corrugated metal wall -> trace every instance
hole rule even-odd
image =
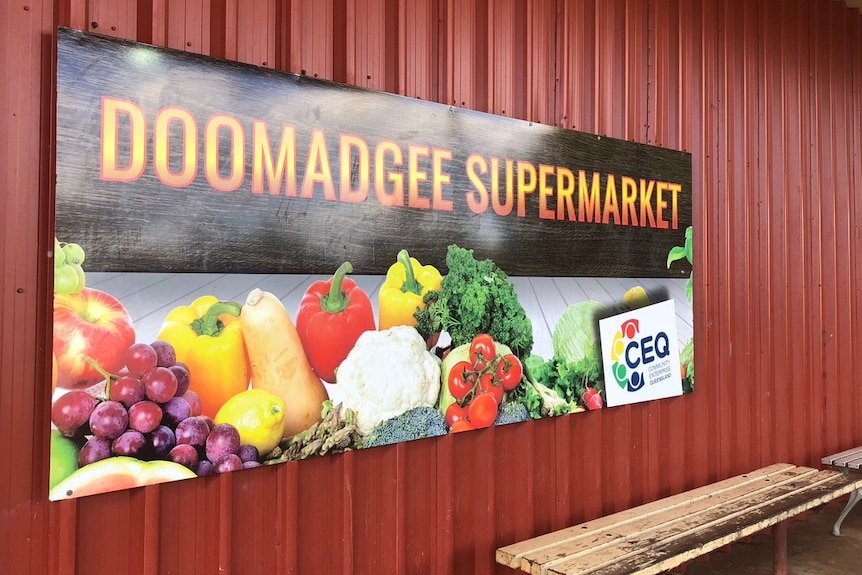
[[[862,230],[862,15],[833,0],[120,0],[6,0],[0,4],[0,244],[3,255],[0,282],[0,574],[382,573],[423,574],[506,572],[493,564],[495,547],[780,460],[816,465],[821,455],[862,442],[862,389],[858,384],[862,293]],[[58,24],[316,76],[488,112],[690,151],[694,159],[698,389],[687,397],[331,457],[235,474],[49,504],[47,500],[48,430],[49,259],[52,233],[53,36]]]

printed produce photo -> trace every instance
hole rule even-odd
[[[346,261],[330,276],[290,274],[186,274],[86,272],[85,250],[77,244],[57,241],[54,326],[51,485],[50,499],[61,499],[266,465],[541,418],[601,409],[606,405],[598,330],[598,319],[667,299],[677,301],[677,330],[681,350],[692,341],[692,317],[684,279],[511,277],[492,261],[454,244],[447,248],[445,270],[422,264],[405,250],[396,251],[386,276],[363,274]],[[681,374],[688,392],[693,388],[693,358],[689,374]]]

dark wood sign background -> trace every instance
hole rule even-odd
[[[446,245],[453,243],[475,250],[476,258],[491,258],[512,276],[687,277],[687,262],[665,267],[670,248],[683,245],[692,210],[690,154],[540,125],[173,50],[61,29],[58,48],[56,236],[82,245],[87,253],[87,271],[271,273],[332,273],[345,259],[352,262],[357,273],[383,274],[403,247],[423,262],[445,268]],[[680,184],[677,230],[539,219],[538,192],[527,196],[526,217],[496,215],[491,208],[481,216],[469,211],[464,193],[472,188],[464,163],[471,154],[567,167],[573,171],[600,172],[618,177],[626,176]],[[337,190],[340,133],[355,134],[367,141],[372,151],[372,188],[365,203],[326,201],[319,186],[312,199],[251,193],[251,136],[253,120],[266,121],[273,151],[278,149],[282,123],[296,127],[298,181],[305,171],[310,135],[314,129],[324,129]],[[382,140],[395,141],[405,152],[409,144],[452,150],[452,159],[444,164],[452,181],[445,186],[445,197],[455,202],[452,212],[380,205],[373,191],[373,149]],[[100,179],[102,97],[131,100],[144,111],[148,124],[146,169],[136,182],[107,182]],[[157,178],[152,165],[153,119],[167,105],[188,109],[198,121],[199,174],[191,186],[172,189]],[[203,125],[216,113],[238,117],[245,129],[245,181],[235,192],[213,190],[202,173]],[[171,133],[172,157],[183,142]],[[431,197],[431,183],[425,182],[420,189],[423,197]],[[121,131],[119,155],[129,154]],[[229,154],[225,153],[221,169],[228,173]],[[431,173],[430,159],[424,158],[421,168]]]

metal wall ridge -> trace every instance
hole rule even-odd
[[[0,248],[0,462],[0,573],[78,574],[503,573],[493,560],[499,546],[778,461],[817,466],[821,457],[862,442],[862,390],[855,384],[862,305],[862,201],[862,18],[857,0],[352,0],[32,0],[0,4],[0,111]],[[47,502],[51,304],[49,258],[53,232],[54,41],[60,25],[342,82],[471,109],[691,152],[694,160],[697,388],[684,397],[275,466],[254,471],[123,491],[58,503]]]

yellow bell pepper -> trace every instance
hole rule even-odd
[[[396,263],[392,264],[388,270],[385,280],[379,291],[379,329],[383,330],[398,325],[415,326],[417,322],[414,316],[416,310],[424,308],[423,296],[430,291],[439,291],[442,287],[442,274],[432,265],[421,265],[417,259],[410,257],[407,251],[402,249],[398,254]]]
[[[169,343],[174,347],[178,361],[187,365],[190,375],[190,387],[201,399],[203,414],[213,418],[224,403],[233,396],[247,389],[249,385],[250,373],[249,362],[239,320],[240,303],[220,301],[214,296],[208,295],[197,298],[190,305],[177,307],[168,313],[157,337]]]

